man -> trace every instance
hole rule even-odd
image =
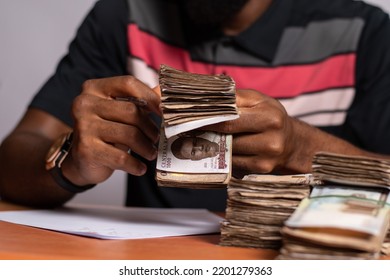
[[[204,138],[195,136],[190,137],[184,136],[176,139],[172,142],[171,147],[172,154],[179,159],[187,159],[191,160],[196,161],[210,157],[214,157],[218,155],[219,147],[218,143],[210,141]]]
[[[0,195],[2,199],[33,206],[46,207],[59,205],[70,199],[76,192],[87,189],[107,179],[114,170],[122,170],[129,173],[126,205],[162,207],[203,207],[215,210],[225,210],[226,191],[157,188],[154,178],[154,161],[157,154],[158,130],[160,118],[159,95],[150,89],[158,84],[157,70],[162,63],[190,72],[213,74],[224,73],[233,77],[237,85],[237,102],[240,112],[240,119],[208,127],[208,129],[233,134],[233,170],[234,174],[282,172],[294,173],[311,172],[311,158],[318,150],[355,155],[390,154],[390,96],[390,18],[380,10],[358,1],[346,0],[181,0],[103,0],[98,2],[81,26],[67,56],[61,61],[54,75],[33,99],[27,111],[17,126],[3,142],[0,151]],[[145,100],[143,107],[115,99],[129,96]],[[56,152],[55,143],[63,148]]]

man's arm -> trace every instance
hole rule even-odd
[[[48,151],[54,140],[63,133],[70,130],[68,126],[52,116],[42,111],[34,109],[29,109],[22,119],[10,135],[5,139],[0,147],[0,197],[5,200],[30,206],[41,207],[50,207],[60,205],[73,197],[73,195],[57,186],[53,179],[45,168],[45,158]]]
[[[289,116],[283,106],[276,100],[253,90],[237,90],[237,103],[240,113],[240,118],[235,120],[206,127],[209,129],[233,134],[233,170],[235,175],[238,176],[249,173],[268,173],[272,172],[291,173],[306,173],[311,171],[311,162],[313,157],[316,152],[323,151],[353,155],[369,155],[373,156],[374,154],[359,148],[343,140]]]
[[[4,141],[0,148],[0,198],[19,203],[41,207],[57,206],[65,202],[73,196],[56,185],[45,168],[45,157],[50,147],[59,136],[73,127],[73,147],[63,163],[61,169],[64,176],[74,184],[81,186],[102,182],[110,176],[115,168],[137,175],[141,174],[146,167],[143,163],[131,157],[126,151],[130,148],[146,158],[151,159],[155,150],[154,145],[159,132],[151,122],[148,113],[159,106],[159,98],[147,87],[126,74],[127,48],[127,31],[128,9],[126,1],[98,1],[78,29],[76,36],[70,45],[68,54],[61,60],[54,74],[46,83],[30,103],[30,108],[17,126]],[[133,103],[114,101],[113,96],[137,96],[147,100],[149,105],[143,110],[139,110]],[[115,77],[117,78],[97,79],[104,77]],[[142,93],[137,95],[140,86]]]
[[[101,183],[110,177],[114,170],[122,170],[134,175],[143,175],[146,171],[146,165],[128,153],[129,148],[144,158],[152,161],[157,155],[156,143],[159,137],[159,129],[150,118],[150,112],[160,114],[160,98],[153,90],[138,80],[130,76],[120,76],[109,78],[85,81],[81,94],[73,101],[72,114],[74,119],[73,138],[72,148],[62,164],[61,169],[64,177],[75,185],[82,186]],[[49,173],[45,168],[45,158],[50,147],[56,139],[71,128],[49,114],[37,109],[29,109],[12,133],[5,139],[0,148],[0,197],[11,202],[38,207],[49,207],[61,205],[71,198],[74,194],[61,189],[51,177]],[[145,105],[141,108],[131,102],[117,101],[115,97],[126,97],[131,96],[144,100]]]

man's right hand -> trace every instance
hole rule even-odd
[[[159,129],[150,118],[150,112],[160,114],[160,98],[156,92],[132,76],[120,76],[116,77],[91,80],[84,82],[81,94],[74,101],[72,111],[75,123],[72,149],[70,154],[63,164],[62,171],[65,177],[75,184],[82,186],[83,185],[100,183],[110,177],[114,170],[122,170],[134,175],[143,175],[146,171],[146,165],[128,153],[129,149],[149,160],[155,159],[157,155],[156,143],[159,138]],[[138,106],[131,102],[114,100],[118,97],[128,97],[130,96],[146,101],[145,106]]]

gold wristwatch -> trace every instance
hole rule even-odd
[[[46,157],[46,168],[59,186],[68,191],[73,193],[77,193],[85,191],[95,186],[95,185],[78,186],[69,181],[62,173],[61,166],[64,160],[69,153],[72,146],[73,132],[69,132],[64,134],[56,140],[50,148]]]

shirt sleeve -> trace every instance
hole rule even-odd
[[[390,154],[390,21],[389,16],[382,11],[376,8],[371,10],[359,43],[356,65],[356,97],[350,108],[344,128],[344,134],[348,135],[352,142],[360,147],[370,151],[379,153]]]
[[[75,37],[70,44],[68,52],[61,60],[58,65],[54,74],[48,80],[34,97],[29,105],[30,108],[37,108],[45,111],[59,119],[68,125],[73,126],[73,121],[71,115],[71,108],[73,99],[80,93],[81,87],[85,80],[99,78],[122,75],[126,74],[127,45],[126,32],[128,13],[127,2],[124,0],[102,0],[97,2],[88,14],[78,29]]]

